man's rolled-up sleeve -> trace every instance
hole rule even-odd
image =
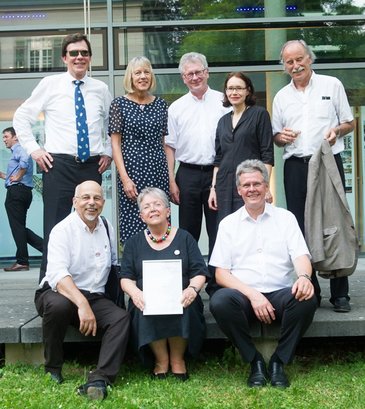
[[[49,284],[53,291],[57,291],[57,285],[59,281],[63,278],[67,276],[72,276],[69,270],[71,262],[71,253],[68,242],[70,242],[65,235],[64,231],[56,227],[51,232],[48,245],[48,253],[47,258],[48,260],[46,274],[46,278]]]

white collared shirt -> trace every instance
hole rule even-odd
[[[81,289],[95,293],[104,293],[104,291],[110,269],[111,264],[116,264],[117,259],[116,255],[113,228],[109,222],[108,225],[112,248],[111,252],[109,239],[104,224],[99,216],[97,227],[91,232],[87,226],[75,211],[60,222],[52,229],[49,240],[48,247],[48,261],[46,274],[40,285],[41,288],[46,280],[55,292],[57,284],[63,277],[71,276],[76,286]]]
[[[175,149],[175,159],[181,162],[200,165],[212,165],[215,157],[215,139],[217,124],[220,118],[225,114],[231,110],[231,108],[226,108],[222,106],[223,98],[223,93],[208,88],[202,99],[198,99],[190,92],[181,97],[170,105],[168,112],[168,134],[165,138],[165,143]]]
[[[44,148],[47,152],[77,156],[76,118],[74,98],[75,86],[73,82],[76,79],[67,72],[61,74],[44,77],[35,88],[30,96],[15,112],[13,122],[19,141],[28,154],[40,148],[31,128],[39,118],[40,113],[44,113],[45,125],[45,139]],[[112,98],[106,84],[99,80],[85,76],[82,80],[81,90],[85,101],[90,144],[90,155],[93,156],[101,154],[105,154],[111,157],[111,145],[110,138],[107,133],[109,110]]]
[[[284,126],[301,132],[296,141],[292,144],[285,145],[283,158],[286,159],[293,155],[299,157],[308,156],[314,154],[320,147],[325,135],[329,129],[337,127],[339,124],[352,121],[353,117],[343,85],[336,77],[315,74],[313,71],[310,81],[304,92],[297,89],[292,81],[278,92],[274,98],[273,105],[272,125],[274,134],[281,132]],[[344,147],[344,143],[343,138],[339,138],[332,147],[333,154],[343,151]]]
[[[209,263],[213,266],[228,270],[245,284],[263,293],[267,293],[292,286],[294,274],[293,260],[302,255],[309,255],[308,249],[295,217],[292,213],[284,209],[276,207],[266,203],[264,213],[255,220],[249,216],[244,206],[232,214],[223,219],[220,223],[216,242]]]

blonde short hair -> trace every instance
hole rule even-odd
[[[124,88],[126,92],[131,93],[135,92],[132,82],[132,75],[136,68],[140,67],[147,68],[151,73],[151,83],[149,91],[154,91],[156,87],[156,78],[153,72],[152,66],[150,60],[146,57],[142,56],[138,56],[133,58],[128,64],[125,74],[123,84],[124,84]]]

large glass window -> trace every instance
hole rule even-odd
[[[255,86],[259,104],[270,110],[274,94],[290,80],[278,62],[281,45],[287,40],[302,38],[312,47],[317,56],[314,68],[317,72],[336,76],[343,82],[356,118],[356,130],[347,137],[344,155],[347,193],[362,243],[365,239],[363,218],[365,206],[363,187],[364,164],[365,48],[365,0],[216,0],[90,0],[91,43],[93,48],[92,75],[110,84],[112,93],[116,96],[124,94],[122,80],[128,61],[135,56],[142,55],[149,57],[154,67],[158,83],[156,94],[162,96],[169,104],[188,91],[176,69],[181,55],[192,50],[204,53],[207,57],[210,69],[209,85],[214,89],[221,90],[227,71],[243,70],[250,76]],[[84,0],[0,0],[0,77],[2,93],[0,97],[0,124],[3,129],[11,124],[14,111],[29,95],[42,77],[65,70],[61,57],[61,41],[67,33],[83,31],[88,21],[88,14],[84,12]],[[35,198],[30,211],[30,226],[41,233],[41,174],[35,166]],[[7,226],[4,208],[0,206],[0,257],[13,255],[13,243]],[[115,221],[117,204],[113,171],[104,174],[104,186],[108,197],[106,215]],[[285,206],[281,169],[282,163],[280,150],[276,149],[275,192],[278,205]],[[43,118],[39,118],[34,130],[36,137],[41,141],[43,137]],[[0,153],[1,169],[5,167],[9,152],[3,147]],[[204,233],[200,244],[202,251],[207,252]],[[177,208],[173,208],[173,216],[177,225]]]
[[[23,30],[25,25],[34,29],[38,29],[41,27],[61,27],[63,30],[65,25],[69,27],[72,25],[82,26],[84,21],[84,0],[5,0],[1,0],[0,5],[0,29],[19,27]],[[90,7],[91,11],[90,16],[90,24],[107,24],[107,15],[106,0],[90,0]]]
[[[261,24],[256,22],[250,24],[250,27],[235,23],[213,26],[209,25],[203,26],[199,25],[153,28],[115,28],[115,69],[124,69],[131,58],[140,55],[144,55],[148,57],[156,68],[163,68],[176,67],[181,55],[192,50],[198,51],[207,56],[210,66],[219,67],[230,65],[235,66],[245,66],[277,64],[281,45],[287,40],[303,38],[313,49],[317,56],[317,62],[344,62],[365,61],[365,30],[365,20],[356,19],[350,21],[346,20],[334,22],[309,22],[299,28],[295,26],[282,28],[282,23]],[[268,46],[266,40],[269,36],[276,49],[274,56],[268,50]],[[275,44],[272,40],[279,39]]]
[[[200,0],[161,0],[129,1],[113,0],[113,21],[116,22],[181,20],[202,19],[228,19],[261,18],[267,17],[269,13],[274,13],[279,16],[288,17],[306,17],[333,15],[342,15],[361,14],[364,9],[364,4],[363,0],[349,0],[345,1],[331,0],[322,1],[318,0],[275,0],[271,1],[259,0],[226,0],[222,1]]]
[[[63,39],[67,33],[82,32],[81,28],[71,30],[64,32],[40,32],[0,33],[0,52],[1,56],[0,63],[0,73],[23,72],[31,72],[60,71],[64,70],[64,65],[61,54],[61,47]],[[91,36],[93,55],[92,59],[93,69],[104,70],[108,67],[106,43],[106,30],[93,30]]]

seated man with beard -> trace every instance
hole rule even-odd
[[[107,386],[112,384],[118,374],[124,355],[128,339],[129,325],[129,314],[117,306],[104,295],[111,264],[116,264],[116,254],[114,249],[113,228],[107,221],[110,237],[100,216],[105,202],[101,186],[93,181],[86,181],[76,187],[73,203],[75,211],[55,226],[51,232],[48,247],[48,261],[46,274],[35,297],[35,302],[38,313],[43,317],[43,334],[45,354],[45,370],[55,382],[62,383],[63,341],[69,324],[76,326],[84,336],[94,336],[101,331],[102,340],[98,362],[96,369],[88,374],[88,382],[78,388],[78,393],[93,399],[104,399],[107,395]]]

